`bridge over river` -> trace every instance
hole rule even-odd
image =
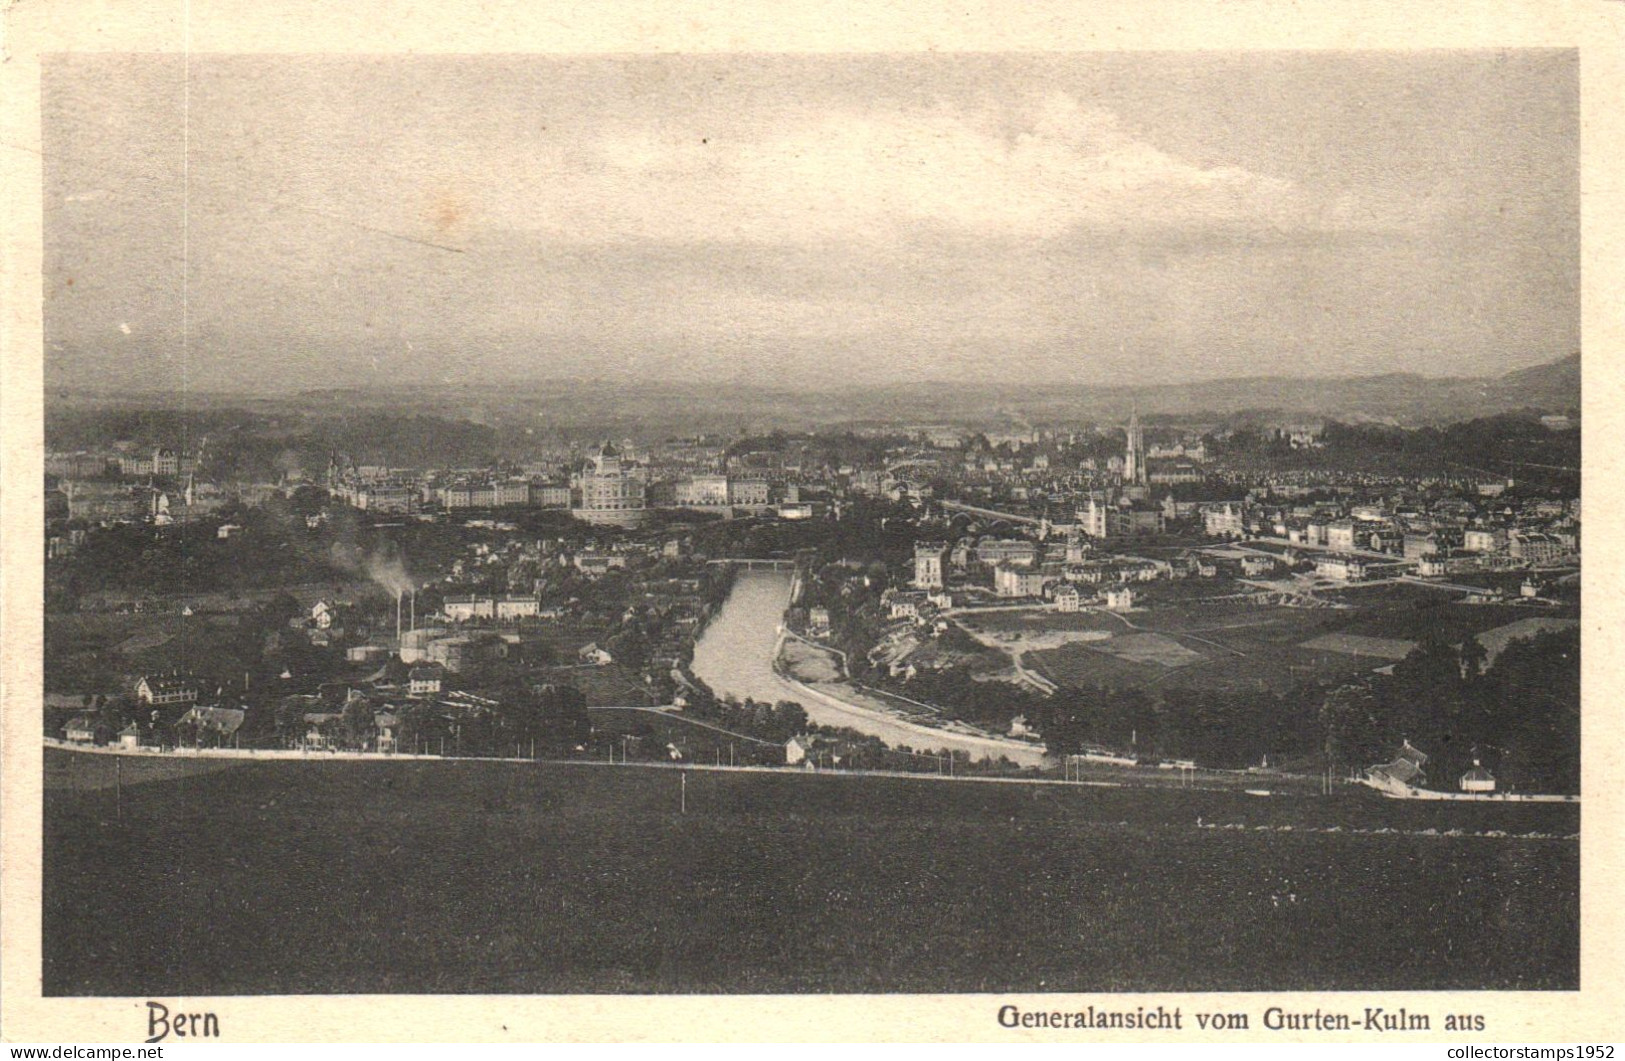
[[[848,728],[877,737],[890,745],[957,752],[973,759],[1006,757],[1021,765],[1042,765],[1043,749],[1031,744],[925,726],[842,698],[840,685],[816,687],[781,676],[774,667],[782,639],[782,615],[790,601],[793,577],[788,571],[742,570],[723,608],[707,627],[695,648],[692,671],[718,695],[769,702],[791,700],[801,704],[813,723]]]

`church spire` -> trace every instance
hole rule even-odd
[[[1143,434],[1138,418],[1137,399],[1131,407],[1131,416],[1127,426],[1123,476],[1125,484],[1134,485],[1143,484],[1146,480],[1146,473]]]

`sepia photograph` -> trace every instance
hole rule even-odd
[[[1082,1027],[1150,1030],[1173,1018],[1144,992],[1578,992],[1581,986],[1581,92],[1578,48],[1248,51],[1247,50],[385,55],[69,52],[42,56],[44,570],[40,989],[47,998],[335,995],[811,995],[1093,993]],[[1390,1006],[1374,1031],[1481,1031]]]

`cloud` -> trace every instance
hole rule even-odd
[[[1116,114],[1062,93],[1030,100],[1011,121],[946,106],[912,109],[874,107],[791,115],[726,137],[680,126],[607,135],[583,163],[553,171],[532,190],[517,226],[585,242],[630,240],[799,242],[848,239],[879,240],[920,229],[992,238],[1046,238],[1087,226],[1134,230],[1189,226],[1310,227],[1337,224],[1348,206],[1320,202],[1290,181],[1231,165],[1205,165],[1175,157],[1123,128]]]

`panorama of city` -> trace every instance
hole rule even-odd
[[[283,98],[344,85],[413,120],[394,67],[312,66],[278,93],[273,68],[250,58],[204,66],[194,108],[189,280],[177,341],[192,354],[116,354],[156,327],[130,308],[162,290],[107,300],[76,263],[112,226],[101,141],[83,105],[123,60],[68,61],[49,83],[62,136],[45,416],[45,992],[56,995],[1576,989],[1579,972],[1581,361],[1563,328],[1521,339],[1548,276],[1518,273],[1532,242],[1494,250],[1471,210],[1363,228],[1356,188],[1316,213],[1310,168],[1250,175],[1282,150],[1175,123],[1128,69],[1107,106],[1040,94],[1028,131],[980,154],[1035,182],[1059,163],[1147,174],[1063,187],[1074,248],[1023,213],[931,217],[897,240],[916,302],[890,307],[891,242],[829,227],[811,252],[774,226],[769,184],[743,181],[737,247],[625,199],[579,240],[466,219],[489,201],[363,224],[273,198],[318,185],[323,156],[280,185],[227,149],[250,113],[274,142]],[[1092,299],[1046,361],[1010,348],[895,362],[804,339],[826,326],[817,283],[875,285],[874,334],[901,343],[942,269],[1055,275],[1070,253]],[[585,339],[499,347],[481,330],[519,296],[458,286],[463,276],[597,278],[522,325],[617,299],[590,327],[647,329],[679,348],[733,297],[740,316],[781,268],[802,277],[767,317],[788,336],[768,354],[696,352],[629,369]],[[910,76],[879,60],[819,66],[850,80],[823,104],[912,151],[911,124],[979,144],[973,79],[945,60],[936,110],[901,97]],[[1314,328],[1417,331],[1438,349],[1494,352],[1433,363],[1427,351],[1313,365],[1285,306],[1289,273],[1350,268],[1367,283]],[[599,170],[620,166],[701,211],[714,169],[754,167],[779,140],[711,162],[709,136],[667,150],[647,135],[576,174],[566,153],[532,203],[588,202]],[[1426,68],[1457,108],[1483,104],[1487,153],[1535,151],[1480,87],[1489,61],[1475,54]],[[749,132],[784,63],[737,66],[739,119],[675,103],[660,125]],[[1242,77],[1228,60],[1166,58],[1274,100],[1308,58]],[[1394,172],[1476,179],[1420,137],[1395,150]],[[581,105],[594,130],[655,121],[664,106],[627,87],[631,105]],[[579,60],[560,71],[618,100],[622,61]],[[338,226],[331,248],[291,265],[276,239]],[[394,181],[423,158],[383,138],[367,164]],[[940,312],[998,313],[955,272]],[[273,354],[350,326],[356,354]],[[210,206],[215,171],[272,205]],[[1377,93],[1411,66],[1343,58]],[[1560,86],[1572,56],[1528,58],[1530,84]],[[1054,300],[999,322],[1014,335],[1050,327]],[[463,85],[463,60],[409,68],[425,84]],[[361,135],[347,126],[287,138],[293,154]],[[915,188],[857,148],[866,183]],[[1392,177],[1385,209],[1438,194]],[[500,166],[503,138],[478,125],[465,135]],[[668,76],[712,85],[711,67],[672,60]],[[1460,246],[1481,271],[1471,283],[1445,268]],[[1393,135],[1338,111],[1369,147]],[[336,181],[360,217],[367,183]],[[1457,118],[1413,103],[1416,128]],[[1234,332],[1244,354],[1201,360]]]

